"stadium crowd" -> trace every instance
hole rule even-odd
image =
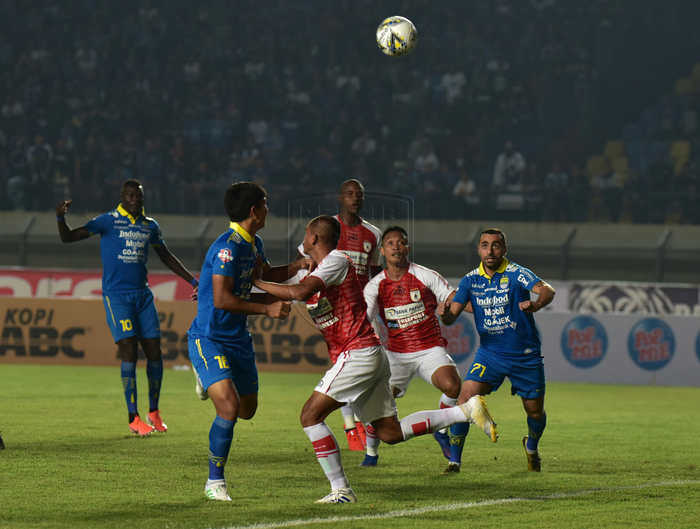
[[[632,40],[644,37],[644,28],[678,46],[680,17],[674,3],[648,2],[643,9],[633,0],[497,0],[439,3],[422,0],[407,0],[396,10],[415,21],[420,38],[412,56],[393,60],[378,52],[373,35],[376,25],[389,14],[373,1],[263,0],[254,3],[127,0],[117,3],[94,0],[35,1],[0,0],[0,210],[51,210],[57,201],[73,197],[77,208],[98,211],[111,208],[123,180],[137,177],[148,188],[150,212],[185,214],[222,214],[221,193],[232,181],[251,180],[268,188],[272,213],[284,216],[288,197],[331,188],[350,177],[362,181],[369,192],[382,191],[412,196],[418,217],[583,222],[590,220],[664,222],[669,210],[679,210],[678,222],[698,223],[700,137],[697,124],[700,92],[668,96],[644,133],[647,140],[685,138],[692,144],[686,166],[677,172],[664,152],[621,176],[607,163],[595,174],[586,173],[586,158],[604,145],[611,121],[595,116],[612,105],[599,105],[605,73],[624,63],[605,27]],[[617,136],[627,122],[619,118]]]

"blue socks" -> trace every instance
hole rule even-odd
[[[163,376],[163,359],[155,361],[147,361],[146,369],[149,389],[149,403],[150,411],[158,410],[160,392]]]
[[[526,445],[527,449],[531,451],[537,451],[538,445],[539,440],[546,426],[546,413],[544,413],[542,422],[537,422],[532,419],[528,416],[527,420],[528,428],[528,437]]]
[[[121,380],[129,414],[137,414],[137,399],[136,376],[136,363],[122,361],[121,366]]]
[[[465,439],[468,433],[470,424],[468,423],[456,423],[450,426],[448,432],[449,432],[450,450],[451,454],[450,459],[450,463],[456,463],[461,464],[462,455]]]
[[[233,431],[236,421],[229,421],[222,418],[217,415],[210,430],[209,437],[209,480],[224,480],[224,469],[228,456],[233,437]]]

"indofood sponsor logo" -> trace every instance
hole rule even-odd
[[[607,334],[603,325],[594,318],[587,316],[573,318],[563,329],[561,337],[561,347],[563,355],[573,365],[580,368],[590,368],[601,362],[607,353],[608,343]]]
[[[471,319],[462,312],[453,325],[448,327],[440,324],[442,336],[448,341],[446,349],[455,362],[459,364],[465,361],[474,354],[478,347],[479,343],[475,329]]]
[[[666,366],[671,360],[675,351],[675,338],[672,329],[663,320],[655,318],[648,318],[639,321],[632,327],[628,339],[628,350],[633,361],[641,368],[652,371],[659,370]]]

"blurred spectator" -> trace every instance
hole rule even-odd
[[[547,175],[544,182],[544,205],[543,220],[557,222],[564,221],[566,217],[566,212],[568,207],[567,198],[570,186],[569,176],[567,172],[563,170],[559,162],[555,162],[551,170]]]
[[[53,182],[51,177],[53,153],[52,147],[45,142],[44,138],[41,134],[37,134],[34,138],[34,144],[28,149],[27,153],[31,174],[32,190],[33,188],[34,209],[39,211],[44,210],[50,207],[53,201]]]
[[[456,204],[457,210],[456,216],[459,218],[470,219],[478,219],[480,216],[480,205],[481,201],[478,193],[476,184],[470,175],[466,168],[462,167],[459,171],[459,179],[453,188],[452,193],[457,200]]]
[[[497,158],[494,171],[492,185],[495,189],[510,192],[517,193],[522,191],[522,179],[526,164],[525,160],[520,152],[516,151],[512,141],[507,141],[504,146],[504,149]]]
[[[591,190],[590,182],[588,176],[584,173],[579,165],[574,164],[569,171],[569,177],[570,184],[566,194],[566,222],[583,223],[588,221],[589,202]]]
[[[615,223],[619,222],[621,212],[622,200],[622,186],[623,182],[621,176],[615,171],[609,161],[605,161],[601,170],[591,181],[591,187],[594,193],[603,203],[610,221]],[[596,219],[600,221],[606,219]]]

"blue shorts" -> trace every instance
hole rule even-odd
[[[109,293],[103,294],[103,303],[105,308],[107,321],[115,343],[122,339],[135,336],[140,339],[161,337],[160,324],[157,311],[155,307],[153,295],[150,289],[142,292],[132,293]]]
[[[535,352],[522,356],[503,355],[484,351],[480,348],[476,353],[472,364],[469,369],[465,379],[489,384],[494,391],[498,390],[507,375],[511,383],[511,394],[520,396],[527,399],[543,397],[545,393],[544,359],[540,352]]]
[[[252,337],[248,334],[246,338],[235,344],[215,341],[198,335],[188,336],[188,346],[190,359],[198,375],[205,390],[214,383],[227,379],[231,379],[238,392],[241,396],[258,392],[258,374],[252,341]]]

